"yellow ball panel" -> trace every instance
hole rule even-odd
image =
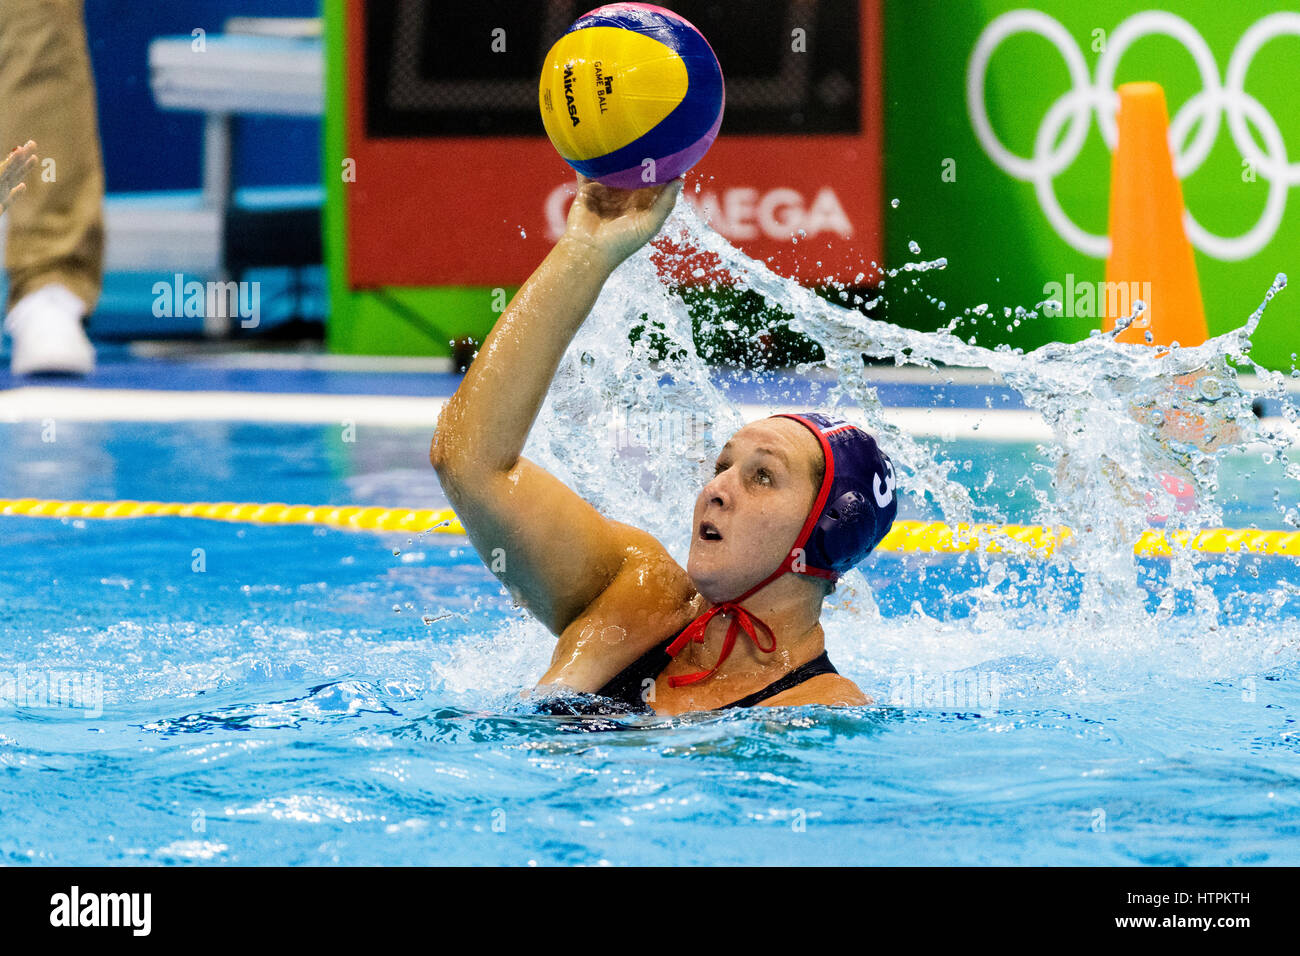
[[[658,41],[633,31],[614,27],[592,27],[561,36],[548,54],[542,72],[539,97],[544,126],[549,137],[563,158],[582,161],[600,157],[634,142],[665,119],[685,97],[690,83],[686,64],[673,50]]]

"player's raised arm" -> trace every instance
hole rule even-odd
[[[633,191],[617,190],[583,179],[569,215],[566,232],[502,314],[439,420],[429,454],[443,487],[478,553],[532,613],[557,634],[602,592],[646,534],[607,519],[560,481],[520,455],[564,352],[588,314],[612,270],[659,231],[681,189],[680,182]]]

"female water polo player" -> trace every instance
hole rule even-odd
[[[857,686],[836,672],[826,656],[819,612],[831,583],[870,552],[887,532],[897,511],[892,465],[870,436],[856,427],[811,413],[775,416],[748,424],[731,437],[717,458],[715,475],[696,498],[688,564],[684,570],[650,533],[603,517],[594,507],[520,453],[560,361],[614,268],[658,233],[681,189],[681,182],[627,192],[582,179],[563,235],[497,322],[439,420],[430,459],[477,552],[493,565],[516,599],[559,637],[541,687],[597,694],[612,708],[667,714],[755,705],[849,705],[869,703]]]

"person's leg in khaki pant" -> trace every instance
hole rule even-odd
[[[27,188],[9,210],[6,261],[9,283],[8,315],[4,324],[12,339],[12,365],[15,373],[91,371],[94,351],[81,328],[82,317],[95,309],[102,288],[104,183],[93,80],[83,20],[83,0],[0,0],[0,148],[7,150],[32,138],[42,161],[28,178]]]

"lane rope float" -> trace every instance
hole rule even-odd
[[[281,503],[255,503],[209,502],[175,503],[148,501],[69,501],[30,499],[0,499],[0,516],[18,515],[32,517],[97,519],[114,519],[160,517],[180,517],[260,525],[309,525],[368,531],[419,532],[436,531],[457,534],[466,533],[451,509],[416,509],[367,506],[335,506],[289,505]]]
[[[177,517],[260,525],[309,525],[361,531],[466,534],[452,509],[417,509],[370,506],[294,505],[275,503],[116,501],[70,501],[27,498],[0,500],[0,515],[70,519],[119,519],[157,517]],[[1035,525],[959,524],[897,520],[876,550],[894,553],[1006,553],[1018,556],[1048,556],[1074,535],[1070,528]],[[1300,558],[1300,531],[1216,528],[1196,531],[1148,529],[1135,544],[1135,555],[1142,557],[1167,557],[1177,550],[1219,554],[1239,553]]]

